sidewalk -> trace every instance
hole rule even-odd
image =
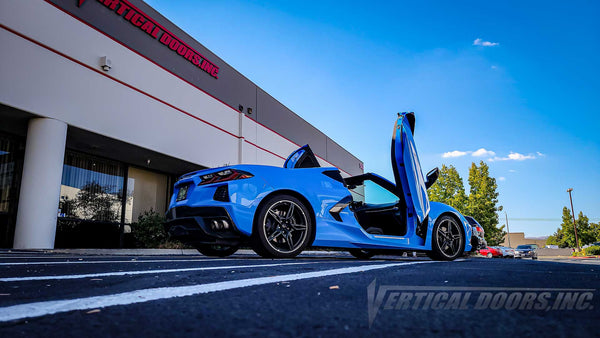
[[[172,255],[180,255],[184,256],[189,255],[201,255],[197,250],[193,249],[50,249],[28,250],[7,249],[3,250],[0,250],[0,253],[12,253],[17,254],[34,253],[61,254],[84,255],[101,255],[124,256],[149,256]],[[326,251],[308,250],[301,253],[304,256],[324,256],[349,254],[345,251]],[[255,252],[249,249],[241,249],[236,252],[236,254],[247,255],[257,255]]]

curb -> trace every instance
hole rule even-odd
[[[600,256],[578,256],[574,257],[572,256],[568,258],[575,259],[599,259],[600,257]]]

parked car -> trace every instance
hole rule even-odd
[[[535,244],[529,244],[525,245],[519,245],[515,250],[515,258],[531,258],[534,260],[538,259],[537,252],[538,246]]]
[[[391,155],[395,183],[372,173],[343,178],[338,168],[330,167],[319,167],[319,162],[307,144],[292,153],[284,163],[283,168],[263,165],[235,165],[198,171],[184,175],[177,180],[167,213],[165,227],[171,236],[196,247],[201,253],[211,256],[227,256],[236,252],[241,245],[250,245],[260,256],[288,258],[298,256],[307,246],[344,248],[357,258],[368,258],[380,252],[423,251],[436,260],[453,260],[471,249],[471,226],[458,211],[448,205],[429,201],[427,190],[437,179],[439,172],[436,168],[423,177],[413,137],[415,122],[414,113],[398,114],[392,138]],[[368,182],[376,185],[392,197],[390,203],[367,203],[353,198],[351,191]]]
[[[502,257],[502,253],[499,249],[492,247],[488,247],[479,250],[479,254],[480,254],[487,257],[487,258],[498,257]]]
[[[469,216],[465,216],[465,218],[472,228],[473,233],[471,239],[472,252],[487,247],[487,243],[484,236],[484,229],[473,217]]]
[[[502,257],[507,258],[514,258],[515,254],[515,250],[513,248],[507,247],[498,247],[498,248],[502,253]]]

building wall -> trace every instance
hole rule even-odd
[[[362,163],[319,131],[248,80],[224,62],[141,1],[131,1],[180,37],[220,66],[219,79],[213,78],[158,42],[153,40],[145,33],[95,0],[88,0],[78,9],[76,0],[56,1],[60,7],[44,1],[26,0],[0,3],[0,18],[3,26],[0,30],[0,42],[5,46],[0,53],[3,62],[0,66],[4,79],[1,84],[0,101],[10,106],[41,116],[55,118],[74,126],[208,167],[242,162],[280,165],[288,154],[300,145],[309,143],[324,164],[337,166],[348,175],[362,174]],[[104,73],[99,64],[101,56],[106,56],[113,62],[110,71]],[[89,20],[92,24],[84,22],[74,14]],[[241,114],[237,109],[241,104],[244,108]],[[247,114],[247,108],[252,108],[252,114]]]
[[[519,245],[532,244],[537,244],[539,248],[544,248],[546,245],[546,240],[542,239],[538,239],[526,238],[524,232],[514,232],[506,235],[504,242],[500,245],[508,247],[508,238],[510,235],[510,246],[515,248]]]

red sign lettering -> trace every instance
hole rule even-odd
[[[123,17],[127,21],[172,50],[198,68],[207,73],[218,80],[219,67],[207,59],[200,53],[195,50],[150,17],[130,3],[128,0],[96,0],[119,16]],[[78,0],[78,6],[81,7],[86,0]]]

